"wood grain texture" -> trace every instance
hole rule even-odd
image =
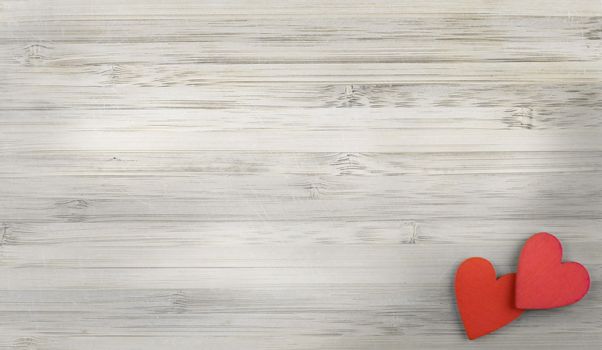
[[[497,1],[262,1],[45,0],[1,0],[0,9],[0,349],[346,349],[598,349],[602,344],[602,235],[602,5],[599,0]],[[579,303],[566,308],[525,313],[517,322],[475,342],[466,341],[455,307],[452,282],[455,269],[467,256],[482,256],[492,261],[500,274],[514,271],[521,245],[533,232],[551,231],[565,243],[565,256],[587,265],[592,278],[591,292]]]

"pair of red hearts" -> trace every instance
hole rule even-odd
[[[590,281],[587,269],[577,262],[562,262],[562,247],[560,241],[549,233],[542,232],[529,237],[520,254],[517,273],[508,274],[496,279],[496,273],[492,264],[484,258],[475,257],[465,260],[456,271],[455,286],[457,304],[468,338],[472,340],[492,332],[504,326],[520,316],[527,309],[549,309],[573,304],[583,298],[589,289]]]

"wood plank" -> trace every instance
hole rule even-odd
[[[68,290],[59,292],[47,291],[3,292],[0,305],[3,320],[9,321],[8,328],[16,337],[2,341],[7,348],[28,344],[44,348],[54,348],[59,345],[69,349],[84,346],[84,340],[102,348],[110,347],[115,342],[126,348],[162,346],[170,342],[188,348],[195,346],[225,347],[252,346],[275,349],[285,346],[295,349],[326,346],[337,349],[361,349],[377,347],[392,348],[401,342],[411,347],[437,348],[447,342],[454,348],[461,348],[455,339],[461,336],[454,310],[449,304],[447,290],[436,286],[415,288],[387,284],[371,286],[328,286],[331,292],[325,295],[321,287],[175,290],[171,289],[82,291]],[[501,343],[535,347],[541,346],[542,340],[528,336],[533,329],[558,343],[569,342],[596,342],[594,323],[598,316],[594,311],[584,312],[570,308],[564,313],[552,311],[553,323],[541,311],[524,318],[480,342],[498,349]],[[37,329],[35,337],[21,331],[19,325],[30,324]],[[428,322],[433,326],[426,328],[422,322]],[[54,329],[53,324],[60,326],[60,331]],[[590,300],[583,302],[593,306]],[[570,316],[569,321],[561,316]],[[577,322],[585,324],[579,328]]]
[[[597,83],[602,75],[601,60],[586,62],[486,62],[472,63],[468,62],[435,64],[431,63],[380,63],[367,66],[359,63],[321,64],[208,64],[196,65],[140,66],[131,77],[131,85],[142,87],[156,87],[180,85],[188,86],[221,85],[227,87],[231,85],[276,84],[406,84],[481,83]],[[24,68],[16,67],[5,72],[5,79],[12,84],[29,88],[48,89],[48,85],[71,86],[92,89],[113,86],[102,73],[104,69],[94,66],[89,68],[69,67],[55,69],[42,67]]]
[[[377,17],[364,14],[351,17],[330,16],[310,17],[230,17],[150,18],[142,20],[138,17],[121,19],[113,17],[81,20],[77,15],[58,20],[54,17],[19,20],[15,18],[12,26],[0,26],[0,43],[4,47],[0,62],[16,62],[29,66],[42,66],[56,69],[83,66],[118,65],[113,73],[135,69],[137,65],[222,64],[379,63],[395,63],[514,62],[529,61],[533,62],[586,61],[598,60],[601,19],[597,17],[536,17],[488,16],[401,17],[393,14]]]
[[[258,221],[185,221],[151,222],[140,219],[134,221],[90,222],[52,222],[32,223],[4,222],[2,226],[2,245],[6,249],[52,248],[71,249],[81,247],[106,250],[107,255],[114,246],[124,249],[160,249],[195,247],[219,247],[256,245],[273,246],[355,245],[368,246],[419,244],[424,245],[436,245],[440,244],[478,246],[488,245],[500,242],[519,245],[525,239],[536,232],[543,230],[554,233],[562,239],[582,245],[586,243],[598,243],[602,238],[595,236],[600,224],[600,219],[587,220],[578,218],[555,217],[538,220],[533,218],[517,218],[504,220],[451,218],[422,221],[408,219],[363,221],[324,221],[313,223],[300,220],[262,222]],[[572,247],[568,244],[565,248],[567,254],[571,254]],[[19,259],[18,255],[13,255],[13,259]],[[480,254],[475,250],[471,254]]]
[[[165,115],[165,109],[176,115],[183,109],[257,109],[263,112],[267,109],[326,108],[419,108],[423,109],[446,108],[457,109],[479,107],[503,108],[510,120],[517,118],[535,118],[561,120],[561,125],[577,118],[582,124],[597,123],[596,113],[602,109],[598,102],[602,87],[599,83],[587,82],[562,83],[558,82],[544,83],[481,82],[477,83],[453,82],[428,83],[380,84],[337,83],[313,84],[268,84],[259,82],[255,84],[201,85],[171,87],[167,86],[139,86],[109,83],[113,76],[110,67],[106,70],[108,85],[92,86],[74,86],[74,81],[66,82],[67,86],[56,84],[51,80],[48,86],[35,84],[35,79],[30,79],[31,85],[12,85],[12,89],[2,88],[0,112],[4,115],[14,115],[5,112],[19,110],[29,111],[36,110],[94,110],[109,113],[117,108],[132,111],[132,116],[161,113]],[[332,111],[322,111],[329,114],[336,113]],[[379,113],[373,110],[365,113]]]
[[[211,0],[207,1],[177,0],[168,2],[136,0],[129,1],[126,7],[120,0],[109,0],[104,2],[102,8],[91,1],[67,0],[7,0],[3,7],[3,12],[19,17],[58,17],[81,16],[87,19],[105,16],[137,18],[171,16],[191,16],[242,15],[251,16],[274,15],[311,16],[322,16],[330,14],[336,16],[367,14],[374,16],[393,13],[399,16],[410,15],[464,14],[491,15],[505,14],[520,16],[536,15],[541,16],[565,16],[570,17],[602,15],[602,8],[597,0],[576,0],[569,3],[561,0],[535,0],[527,3],[519,0],[503,0],[492,2],[485,2],[477,0],[448,1],[438,0],[425,2],[385,0],[376,4],[358,0],[335,0],[325,3],[319,0],[296,0],[284,2],[273,0],[263,0],[251,2],[232,0]]]
[[[486,124],[480,124],[489,130],[483,131],[476,122],[473,127],[456,128],[454,113],[443,118],[441,123],[437,120],[430,121],[426,112],[424,122],[406,123],[405,116],[397,117],[397,111],[367,111],[357,115],[357,127],[337,126],[321,121],[331,113],[324,114],[324,110],[316,109],[306,112],[274,112],[272,120],[267,112],[258,114],[241,111],[233,114],[210,111],[185,115],[181,118],[162,113],[154,118],[144,111],[129,112],[133,119],[122,118],[123,113],[113,114],[108,113],[104,118],[55,118],[56,122],[46,123],[47,118],[43,112],[35,118],[29,119],[32,126],[26,129],[19,127],[19,114],[5,113],[6,136],[0,141],[12,151],[50,150],[107,151],[117,152],[122,151],[244,151],[287,152],[362,152],[371,153],[444,152],[515,152],[520,151],[543,152],[591,152],[600,150],[599,133],[599,119],[577,119],[578,127],[566,129],[551,128],[539,130],[532,127],[534,118],[528,111],[518,110],[504,112],[499,121],[499,128],[492,128]],[[373,114],[375,118],[398,119],[390,125],[399,124],[399,128],[360,127],[369,123]],[[286,119],[286,113],[292,113],[293,118],[308,115],[307,122],[291,122],[292,118]],[[410,110],[407,117],[422,118],[421,114]],[[339,120],[343,121],[346,111],[339,111]],[[571,121],[556,121],[570,127]],[[430,114],[438,117],[444,114],[436,111]],[[59,131],[64,137],[54,137]],[[428,127],[428,132],[418,127]],[[227,122],[220,124],[224,117]]]
[[[204,172],[172,175],[161,172],[148,174],[90,174],[89,170],[79,174],[71,169],[68,161],[60,167],[68,172],[54,175],[34,172],[35,177],[9,173],[3,180],[6,187],[0,200],[3,205],[2,220],[16,222],[31,220],[35,222],[99,222],[133,220],[236,221],[261,220],[373,220],[378,218],[388,220],[415,218],[447,218],[451,217],[500,219],[529,217],[543,219],[556,216],[597,219],[600,207],[598,178],[600,173],[599,152],[579,154],[584,157],[581,170],[562,160],[562,154],[546,153],[539,162],[549,162],[548,171],[528,172],[503,170],[512,164],[511,153],[494,153],[459,156],[458,161],[440,154],[426,158],[436,170],[438,160],[444,169],[433,173],[426,169],[393,172],[404,163],[404,155],[393,154],[380,166],[377,158],[371,159],[370,155],[356,156],[346,153],[324,157],[322,170],[301,170],[289,159],[290,170],[279,170],[277,160],[287,155],[277,155],[273,173],[242,172],[235,176],[237,168]],[[500,168],[478,172],[461,172],[444,170],[466,166],[464,159],[483,157],[493,165],[500,161]],[[120,161],[106,156],[97,160],[92,169],[99,169]],[[221,159],[222,164],[240,163],[241,155],[229,153],[237,159]],[[247,164],[256,164],[263,156],[259,152],[259,158],[253,154],[247,156]],[[228,153],[216,152],[213,157],[227,157]],[[405,163],[419,156],[410,154]],[[565,153],[566,159],[571,158],[575,153]],[[390,167],[389,172],[377,169]],[[136,163],[132,156],[130,165]],[[532,155],[537,159],[539,152]],[[524,164],[528,159],[518,162]]]

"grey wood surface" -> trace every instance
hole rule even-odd
[[[602,345],[602,235],[602,3],[598,0],[325,1],[61,0],[0,0],[0,349],[435,349],[599,349]],[[515,271],[518,252],[525,239],[537,231],[552,231],[565,243],[565,257],[587,265],[593,281],[590,293],[579,304],[555,310],[528,312],[511,325],[473,343],[466,340],[456,312],[452,284],[455,268],[465,257],[482,256],[491,259],[500,274]]]

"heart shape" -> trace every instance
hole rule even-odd
[[[516,307],[523,309],[546,309],[570,305],[582,299],[589,290],[590,278],[587,269],[582,265],[576,262],[561,262],[562,256],[562,245],[556,237],[546,232],[541,232],[534,235],[527,240],[520,254],[516,282]]]
[[[455,289],[458,308],[468,338],[472,340],[492,332],[506,325],[521,315],[524,311],[515,307],[514,299],[515,295],[515,273],[508,274],[496,279],[496,273],[492,264],[484,258],[474,257],[465,260],[458,268],[455,279]]]

